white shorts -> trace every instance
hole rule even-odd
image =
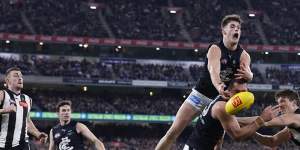
[[[185,101],[186,101],[199,111],[201,111],[208,105],[209,105],[210,102],[213,101],[213,100],[200,93],[194,89],[192,89],[192,91],[188,97],[187,97]]]

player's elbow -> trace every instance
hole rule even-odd
[[[91,141],[93,144],[97,144],[102,142],[98,139],[96,138],[92,138],[94,139],[91,139]]]
[[[105,150],[104,145],[99,139],[95,138],[91,140],[91,141],[95,147],[101,148],[100,149],[100,150],[104,150],[104,148]]]

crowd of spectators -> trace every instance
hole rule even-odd
[[[252,2],[253,9],[260,11],[261,14],[262,12],[263,18],[261,22],[263,25],[263,29],[270,44],[280,44],[284,45],[288,44],[299,45],[300,43],[300,34],[299,29],[300,29],[299,25],[297,25],[300,20],[298,16],[296,15],[300,12],[299,9],[300,5],[299,1],[295,0],[288,1],[280,0],[277,0],[273,1],[258,1]]]
[[[66,57],[62,57],[55,59],[33,57],[29,59],[25,57],[19,60],[11,58],[0,57],[0,73],[4,74],[6,69],[13,66],[17,66],[20,67],[25,75],[57,76],[68,77],[73,77],[89,79],[100,79],[123,80],[123,81],[130,80],[148,80],[171,81],[177,81],[193,83],[199,79],[203,74],[204,69],[203,66],[196,64],[192,64],[187,67],[182,64],[154,64],[150,62],[149,63],[127,62],[117,62],[95,61],[91,61],[87,59],[79,60],[70,60]],[[295,85],[300,84],[300,78],[296,75],[299,74],[299,70],[295,69],[290,69],[282,67],[281,68],[275,67],[267,67],[264,71],[264,75],[259,68],[259,64],[255,67],[251,67],[254,74],[254,78],[250,83],[261,83],[277,85]]]
[[[162,115],[175,114],[184,99],[182,97],[170,96],[159,96],[157,95],[149,96],[147,92],[143,95],[136,95],[132,96],[128,95],[108,94],[103,94],[91,96],[87,95],[83,93],[71,93],[65,94],[65,92],[38,92],[35,94],[33,94],[33,99],[35,99],[35,103],[38,107],[44,111],[50,111],[55,112],[56,110],[55,108],[57,103],[63,99],[71,100],[73,104],[74,110],[76,112],[84,112],[109,113],[115,113],[138,114],[147,114]]]
[[[0,73],[4,74],[6,69],[13,66],[17,66],[20,67],[25,75],[57,76],[64,77],[73,77],[89,79],[101,79],[124,80],[148,80],[171,81],[191,82],[192,83],[198,80],[203,74],[204,67],[196,64],[192,64],[186,67],[182,64],[154,64],[150,62],[148,63],[126,62],[116,62],[94,61],[90,61],[86,59],[80,60],[70,60],[65,57],[62,57],[55,59],[42,58],[32,57],[32,60],[25,57],[19,60],[8,58],[0,57]],[[299,79],[295,76],[297,72],[288,70],[278,70],[266,69],[266,77],[258,70],[260,69],[254,67],[252,70],[255,75],[252,83],[269,83],[288,84],[282,81],[289,81],[290,83],[299,84]]]
[[[102,62],[92,62],[85,59],[81,61],[73,60],[68,60],[62,57],[63,58],[55,59],[56,60],[44,58],[34,58],[31,60],[27,59],[23,59],[19,61],[11,58],[0,58],[0,66],[2,66],[0,71],[3,75],[6,69],[12,66],[17,66],[24,70],[23,73],[29,75],[57,76],[72,77],[94,78],[122,80],[131,80],[135,79],[146,80],[151,80],[174,81],[190,81],[190,74],[186,72],[182,66],[169,64],[165,65],[161,64],[149,64],[127,63],[115,63],[111,64]]]
[[[36,34],[54,35],[77,36],[103,37],[130,39],[164,40],[177,41],[182,41],[209,42],[218,40],[221,34],[219,29],[221,18],[227,14],[237,13],[241,15],[245,22],[243,29],[242,42],[246,44],[268,44],[262,42],[262,35],[266,35],[267,42],[274,44],[288,44],[295,45],[300,43],[300,36],[298,23],[299,3],[297,0],[293,0],[288,2],[281,0],[271,1],[251,1],[249,6],[245,1],[236,1],[232,0],[226,1],[218,0],[208,1],[210,0],[198,1],[194,0],[186,1],[182,0],[170,1],[151,0],[146,2],[134,0],[126,0],[120,1],[116,0],[106,1],[96,0],[97,9],[89,9],[92,1],[82,0],[74,2],[71,0],[60,1],[46,0],[42,3],[38,0],[13,0],[9,1],[1,1],[0,6],[3,11],[3,15],[1,15],[0,32]],[[258,18],[252,18],[248,16],[250,11],[255,12]],[[258,23],[262,26],[263,31],[258,32]],[[170,13],[170,10],[176,10],[176,13]],[[278,10],[274,13],[274,9]]]
[[[272,68],[266,68],[266,77],[265,77],[267,82],[272,84],[283,85],[289,85],[300,84],[300,79],[299,75],[300,71],[299,70],[295,70],[284,68],[286,69]]]
[[[153,92],[153,96],[146,91],[142,93],[130,94],[118,94],[114,92],[107,92],[94,94],[83,92],[69,92],[55,91],[49,90],[51,91],[29,91],[32,96],[34,103],[40,111],[48,111],[55,112],[56,105],[59,101],[67,99],[67,100],[71,100],[73,104],[74,112],[91,112],[96,113],[119,114],[117,113],[126,114],[141,114],[164,115],[175,115],[180,106],[183,102],[187,96],[187,93],[185,96],[178,94],[181,91],[157,92],[158,93]],[[262,110],[269,105],[275,105],[274,96],[270,94],[266,94],[256,93],[255,98],[255,102],[251,109],[247,110],[240,114],[244,116],[254,116],[259,115]],[[172,95],[166,95],[166,93],[170,94]]]

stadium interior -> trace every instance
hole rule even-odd
[[[238,114],[240,116],[251,116],[258,115],[266,106],[275,104],[274,92],[279,89],[289,89],[300,90],[300,23],[300,0],[266,0],[262,1],[246,0],[150,0],[146,1],[128,0],[9,0],[0,2],[1,11],[0,34],[0,76],[2,80],[6,69],[13,66],[17,66],[21,68],[24,75],[24,92],[32,97],[33,105],[31,117],[38,128],[47,133],[57,122],[55,107],[59,101],[67,99],[72,101],[73,105],[74,119],[84,122],[103,143],[108,150],[151,150],[168,129],[178,109],[187,96],[199,77],[203,75],[204,60],[208,43],[219,41],[221,36],[219,26],[221,18],[225,15],[235,13],[241,15],[244,21],[242,28],[241,44],[250,54],[252,61],[251,68],[255,78],[249,84],[249,90],[255,94],[255,103],[250,109]],[[223,150],[241,149],[246,150],[267,150],[272,149],[260,145],[253,139],[243,142],[234,142],[226,135]],[[183,144],[191,131],[193,125],[189,125],[182,134],[173,149],[178,150],[183,148]],[[30,143],[33,150],[45,150],[49,147],[40,143],[32,137]],[[276,149],[293,150],[299,149],[294,143],[287,143],[280,146]],[[261,128],[259,132],[271,135],[280,129]],[[86,150],[94,150],[90,143],[86,143]]]

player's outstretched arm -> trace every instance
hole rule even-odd
[[[47,142],[48,136],[46,133],[42,132],[39,131],[33,123],[31,119],[29,113],[27,117],[26,121],[27,119],[28,132],[37,138],[40,142],[45,144]]]
[[[225,131],[226,132],[227,132],[229,136],[235,140],[240,141],[238,140],[243,140],[253,135],[256,131],[258,129],[263,126],[264,122],[264,120],[268,121],[272,119],[273,115],[274,115],[272,107],[267,107],[263,112],[260,117],[259,117],[253,122],[243,127],[240,127],[238,122],[235,116],[234,115],[230,115],[226,113],[225,108],[226,103],[224,102],[218,102],[213,106],[212,111],[212,113],[213,117],[218,119],[221,123]]]
[[[284,114],[282,115],[281,115],[277,117],[276,117],[269,121],[264,124],[266,126],[277,127],[288,126],[292,125],[290,126],[299,127],[300,125],[300,115],[298,114]]]
[[[104,144],[88,129],[85,125],[81,123],[77,123],[76,125],[76,129],[78,133],[80,133],[87,139],[91,142],[93,143],[97,150],[105,150]]]
[[[253,116],[251,117],[236,117],[237,120],[240,125],[240,126],[244,126],[250,124],[256,120],[259,116]]]
[[[55,150],[55,144],[54,143],[52,130],[51,128],[49,135],[50,137],[49,150]]]
[[[272,136],[259,134],[260,133],[255,133],[255,135],[253,136],[255,140],[256,140],[261,144],[271,147],[274,147],[279,145],[289,140],[290,139],[290,135],[289,130],[287,127],[285,128],[284,129],[280,131],[276,134]]]
[[[207,68],[210,74],[211,79],[212,83],[219,93],[226,98],[230,98],[228,96],[228,92],[227,94],[225,90],[224,92],[225,85],[221,80],[220,75],[221,65],[220,61],[221,57],[221,51],[219,47],[215,45],[212,45],[209,49],[207,55],[208,63]]]

